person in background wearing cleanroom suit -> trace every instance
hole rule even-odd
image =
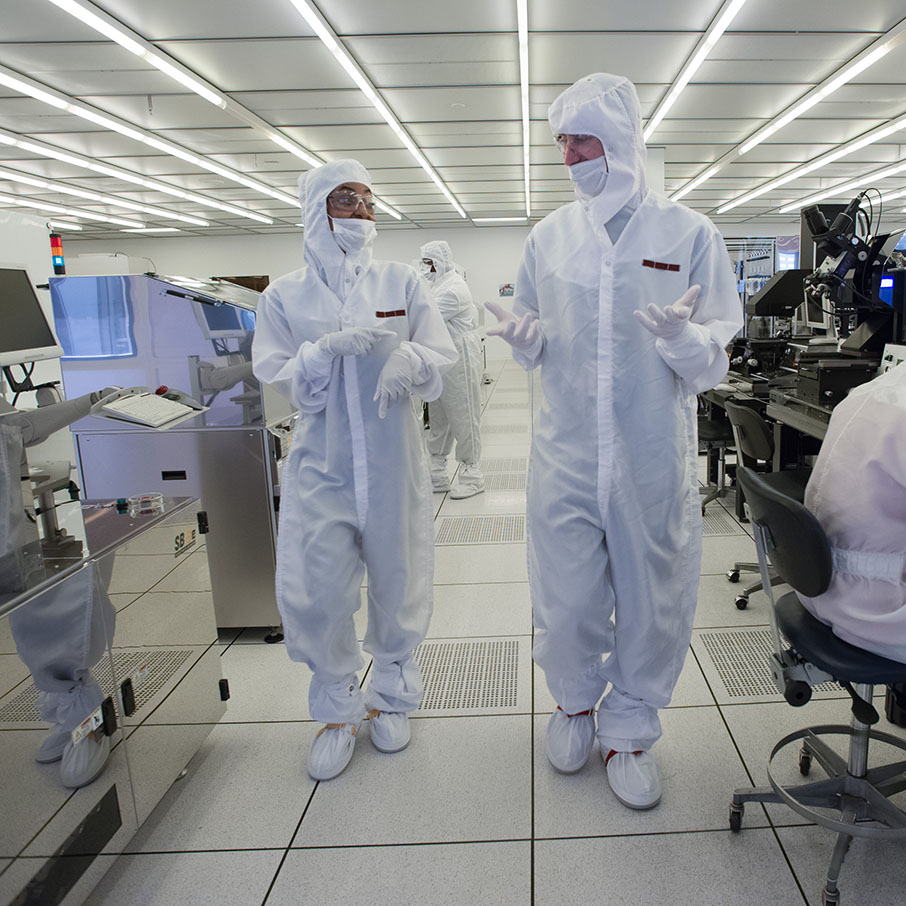
[[[444,371],[456,360],[456,351],[425,281],[409,265],[373,260],[371,246],[376,234],[369,172],[355,160],[338,160],[306,173],[299,183],[304,226],[303,267],[274,281],[261,296],[253,345],[253,373],[285,394],[300,411],[282,477],[276,577],[277,595],[289,657],[312,668],[309,702],[311,717],[324,723],[309,752],[308,771],[317,781],[333,778],[348,766],[362,721],[369,712],[370,740],[382,752],[397,752],[411,740],[407,714],[418,707],[423,693],[422,675],[412,653],[426,633],[432,609],[433,557],[432,490],[423,433],[410,400],[410,393],[430,402],[441,394]],[[354,623],[366,566],[368,623],[363,647],[374,659],[364,695],[356,675],[364,663]]]
[[[701,517],[697,483],[696,394],[717,385],[729,369],[725,346],[743,325],[742,311],[729,258],[720,233],[706,217],[647,189],[639,102],[633,85],[626,78],[600,73],[583,78],[564,91],[550,106],[549,119],[577,197],[545,218],[529,234],[517,276],[513,312],[488,304],[500,323],[486,331],[510,342],[515,360],[529,370],[539,366],[544,399],[532,445],[527,492],[528,562],[535,627],[534,656],[558,705],[547,726],[546,752],[554,769],[577,772],[586,762],[597,736],[611,790],[625,806],[644,810],[660,802],[661,784],[652,748],[661,734],[658,712],[668,704],[688,651],[700,573]]]
[[[430,424],[427,440],[431,461],[432,484],[435,492],[451,492],[451,498],[462,499],[483,492],[485,483],[480,464],[481,452],[481,437],[480,433],[482,364],[477,311],[467,284],[455,265],[449,244],[442,239],[426,243],[421,248],[421,271],[433,288],[435,300],[449,330],[459,356],[457,363],[445,374],[442,396],[429,406]],[[456,485],[451,485],[447,471],[447,459],[455,441],[459,466]]]

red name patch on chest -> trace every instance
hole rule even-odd
[[[680,271],[680,265],[656,261],[649,259],[643,259],[642,266],[648,267],[661,270],[665,270],[677,272]]]
[[[385,312],[379,311],[375,312],[375,316],[378,318],[402,317],[406,315],[406,310],[396,310],[394,311],[389,311]]]

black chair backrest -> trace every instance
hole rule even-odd
[[[832,575],[832,557],[830,545],[822,527],[812,513],[801,503],[775,490],[761,475],[746,467],[739,467],[736,474],[745,496],[753,522],[767,529],[774,547],[769,553],[772,566],[785,582],[808,597],[819,595],[827,589]]]
[[[746,456],[761,462],[767,462],[772,459],[774,447],[771,431],[767,423],[758,412],[749,407],[727,400],[724,405],[729,420],[738,433],[741,452]]]

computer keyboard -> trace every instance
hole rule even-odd
[[[102,412],[110,416],[155,428],[159,427],[187,414],[198,412],[194,408],[156,394],[142,394],[118,399],[103,406]]]

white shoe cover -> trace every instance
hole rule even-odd
[[[456,485],[452,489],[450,495],[452,499],[462,499],[470,497],[482,492],[485,490],[485,481],[479,466],[475,465],[464,465],[460,470]]]
[[[649,752],[614,752],[610,758],[602,752],[605,761],[608,780],[611,788],[618,800],[629,808],[642,810],[652,808],[659,803],[661,796],[661,785],[656,761]]]
[[[59,761],[62,757],[67,744],[71,743],[71,731],[63,728],[60,724],[55,724],[50,729],[36,752],[35,759],[38,763],[45,764]]]
[[[370,730],[371,740],[376,749],[385,753],[393,753],[401,751],[407,747],[412,737],[407,714],[403,712],[376,711],[370,719]]]
[[[359,724],[346,723],[325,725],[319,732],[312,744],[308,758],[307,771],[314,780],[323,781],[332,779],[340,774],[349,764],[354,751]]]
[[[568,774],[577,772],[584,766],[591,752],[595,739],[595,725],[593,713],[575,715],[571,717],[558,708],[552,714],[548,724],[546,738],[546,752],[551,765],[559,772]]]
[[[89,785],[102,771],[110,754],[110,739],[102,734],[98,741],[90,734],[74,744],[70,741],[63,752],[60,771],[61,781],[66,788],[75,789]]]

